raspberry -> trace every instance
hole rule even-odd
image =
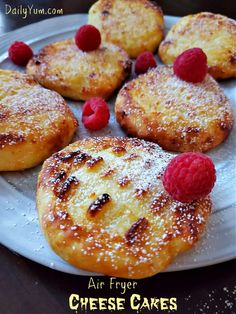
[[[101,36],[99,30],[95,27],[91,25],[84,25],[77,30],[75,37],[75,42],[79,49],[86,52],[92,51],[98,49],[101,43]]]
[[[167,192],[171,195],[173,199],[182,202],[190,202],[204,197],[208,195],[211,191],[214,185],[216,178],[216,174],[214,165],[211,159],[205,155],[200,153],[194,153],[190,152],[188,153],[184,153],[179,155],[170,161],[164,173],[162,178],[163,184]]]
[[[108,106],[106,102],[101,98],[96,97],[94,98],[89,99],[91,100],[86,101],[83,107],[82,114],[82,121],[85,127],[88,129],[95,131],[99,130],[105,127],[108,123],[110,116],[110,114]]]
[[[204,79],[206,75],[208,70],[207,63],[207,57],[203,50],[199,48],[192,48],[185,51],[177,57],[174,63],[173,67],[175,75],[179,77],[179,78],[188,82],[197,83],[202,82]]]
[[[137,58],[135,64],[135,73],[137,74],[141,74],[145,73],[151,68],[155,68],[156,66],[156,62],[152,53],[147,51],[148,52],[141,53]]]
[[[8,52],[9,57],[16,65],[25,66],[32,57],[33,56],[33,52],[30,46],[29,46],[23,42],[19,41],[16,41],[9,47]]]

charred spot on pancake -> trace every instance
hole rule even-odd
[[[115,170],[113,169],[108,169],[103,173],[101,174],[101,178],[107,178],[112,176],[115,172]]]
[[[142,143],[139,139],[135,138],[132,138],[131,141],[132,141],[132,145],[135,147],[139,147],[143,145],[143,141]],[[151,142],[147,149],[148,151],[149,149],[149,148],[153,147],[151,146]]]
[[[190,202],[192,203],[181,203],[175,206],[174,211],[177,215],[181,216],[182,214],[187,212],[190,211],[195,211],[195,202]]]
[[[66,172],[63,170],[60,171],[55,174],[55,176],[53,180],[57,182],[59,181],[60,183],[60,180],[65,179],[66,176]]]
[[[103,158],[99,156],[98,157],[92,158],[87,161],[86,160],[86,164],[87,168],[92,169],[103,161]]]
[[[57,212],[54,216],[54,219],[62,220],[66,220],[70,219],[70,216],[68,212],[62,211]]]
[[[92,157],[85,153],[80,151],[81,150],[76,150],[78,151],[74,151],[64,154],[60,153],[60,152],[53,155],[53,157],[59,161],[59,163],[69,163],[69,164],[73,163],[73,165],[79,165],[85,162]]]
[[[0,148],[2,148],[6,145],[15,145],[21,143],[25,141],[25,137],[21,134],[18,134],[10,133],[8,134],[0,134]]]
[[[53,186],[53,190],[55,194],[57,194],[60,183],[61,185],[62,180],[65,180],[66,178],[66,171],[64,170],[57,171],[59,170],[55,167],[51,169],[50,168],[50,173],[52,169],[53,173],[52,171],[53,177],[49,182],[49,185],[52,185]]]
[[[73,161],[73,162],[75,165],[80,164],[88,160],[90,157],[88,154],[82,152],[76,156]]]
[[[125,153],[126,153],[126,151],[125,147],[121,146],[116,146],[112,148],[112,152],[116,154],[117,155],[121,155]]]
[[[128,243],[129,244],[133,244],[137,239],[141,237],[143,233],[147,228],[149,224],[147,219],[144,216],[143,218],[139,218],[131,227],[125,234],[125,238]]]
[[[123,110],[121,112],[121,117],[123,118],[129,115]]]
[[[66,179],[62,185],[55,191],[57,197],[61,199],[65,198],[66,195],[70,190],[73,185],[78,185],[79,183],[78,179],[74,176],[70,176],[70,177]]]
[[[137,188],[135,191],[135,196],[140,199],[144,198],[147,194],[149,190],[149,187],[145,187],[147,188]]]
[[[101,195],[89,206],[89,207],[87,212],[90,217],[93,217],[99,213],[106,204],[110,202],[111,198],[109,194],[105,193]]]
[[[93,79],[94,78],[96,77],[96,73],[94,72],[93,72],[89,74],[89,78]]]
[[[62,157],[61,156],[61,161],[64,162],[70,161],[71,160],[75,157],[81,154],[81,153],[78,149],[78,151],[71,152],[67,154]]]

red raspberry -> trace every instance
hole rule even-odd
[[[213,187],[216,180],[216,174],[214,165],[211,159],[203,154],[190,152],[181,154],[171,160],[166,169],[164,173],[162,178],[163,184],[167,192],[171,195],[173,199],[182,202],[190,202],[204,197],[208,195],[211,191]]]
[[[207,57],[203,50],[199,48],[192,48],[185,51],[177,57],[174,63],[173,67],[175,75],[179,77],[179,78],[188,82],[196,83],[201,82],[203,81],[206,75],[208,70],[207,63]]]
[[[16,41],[9,47],[8,52],[9,57],[16,65],[25,66],[32,57],[33,56],[33,52],[30,46],[29,46],[23,42],[19,41]]]
[[[81,27],[77,30],[75,37],[75,42],[79,49],[86,52],[92,51],[98,49],[101,43],[101,36],[99,30],[95,27],[91,25],[88,24]]]
[[[89,99],[91,100],[86,101],[83,107],[82,114],[82,121],[85,127],[88,129],[95,131],[99,130],[105,127],[108,123],[110,116],[109,108],[106,102],[101,98],[97,97],[94,98]]]
[[[135,73],[138,74],[142,74],[147,72],[149,68],[154,68],[157,66],[156,62],[152,53],[147,51],[148,52],[141,53],[137,58],[135,64]]]

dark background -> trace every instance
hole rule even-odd
[[[0,314],[65,314],[76,313],[69,310],[68,299],[71,293],[75,293],[85,297],[91,296],[100,297],[120,296],[118,290],[115,292],[108,289],[93,291],[87,289],[89,277],[74,276],[58,272],[39,265],[13,253],[4,247],[0,247]],[[171,273],[161,273],[151,278],[139,281],[136,289],[124,295],[128,300],[131,293],[137,293],[147,297],[177,297],[178,311],[173,313],[185,314],[189,313],[194,314],[232,314],[236,313],[236,261],[231,261],[217,265],[193,270]],[[1,17],[0,22],[0,34],[37,21],[44,18],[52,17],[52,15],[48,16],[33,15],[24,20],[21,16],[13,15],[5,15],[5,4],[16,6],[29,4],[39,8],[63,8],[64,14],[85,13],[94,1],[90,0],[66,0],[10,1],[0,0]],[[165,14],[181,16],[202,11],[209,11],[226,15],[236,19],[236,2],[231,0],[220,1],[216,0],[196,0],[192,1],[184,0],[164,0],[158,2]],[[107,284],[110,278],[101,277]],[[136,313],[128,309],[122,313]],[[153,313],[157,311],[144,311],[140,313]],[[168,311],[160,311],[157,313],[168,313]]]
[[[236,0],[161,0],[157,1],[152,1],[158,3],[162,7],[164,14],[169,15],[181,16],[189,14],[196,13],[202,11],[208,11],[216,13],[220,13],[232,18],[236,19]],[[93,0],[0,0],[0,9],[3,14],[5,11],[5,4],[8,4],[12,6],[19,6],[21,5],[25,6],[34,4],[34,8],[63,8],[64,14],[87,13],[91,5],[97,1]],[[2,28],[2,32],[6,32],[17,28],[21,26],[29,24],[40,20],[43,18],[47,18],[47,16],[30,16],[26,19],[22,19],[20,16],[8,15],[2,14],[3,22]],[[49,15],[48,18],[53,16]]]

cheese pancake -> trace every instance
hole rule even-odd
[[[141,53],[145,51],[155,51],[163,37],[164,31],[164,24],[162,11],[156,4],[150,1],[146,0],[98,0],[90,9],[88,22],[96,27],[100,30],[103,41],[110,42],[123,48],[128,53],[131,58],[136,58]]]
[[[206,76],[203,82],[195,84],[186,82],[174,75],[172,66],[160,66],[127,83],[120,91],[117,97],[115,107],[115,111],[117,120],[123,129],[130,135],[155,142],[167,150],[181,152],[194,151],[205,152],[217,146],[224,141],[229,134],[233,126],[233,113],[229,101],[215,80],[209,75]]]
[[[44,164],[38,180],[37,199],[37,205],[40,223],[46,237],[53,250],[64,259],[78,268],[111,276],[129,278],[142,278],[151,276],[165,269],[179,253],[191,248],[202,235],[212,206],[209,197],[190,203],[181,203],[173,200],[164,190],[161,178],[166,165],[174,156],[163,151],[158,145],[137,139],[119,138],[107,138],[91,138],[78,141],[50,157]]]
[[[78,124],[76,119],[62,97],[55,92],[45,89],[35,82],[31,76],[14,71],[0,70],[0,171],[5,171],[22,170],[36,166],[55,152],[69,144],[74,134]]]
[[[207,56],[209,68],[209,72],[215,79],[223,79],[232,77],[236,77],[236,21],[221,15],[205,12],[186,16],[178,20],[177,24],[172,27],[165,39],[159,46],[159,55],[162,61],[166,64],[171,64],[175,61],[176,57],[184,51],[190,48],[197,47],[201,48]]]
[[[93,97],[97,97],[108,98],[122,83],[129,74],[131,67],[131,63],[125,51],[118,47],[110,44],[102,45],[99,49],[89,52],[84,52],[77,47],[72,38],[64,41],[53,43],[43,48],[39,53],[30,60],[27,66],[27,73],[33,75],[36,80],[42,85],[59,93],[63,96],[76,100],[86,100]]]

